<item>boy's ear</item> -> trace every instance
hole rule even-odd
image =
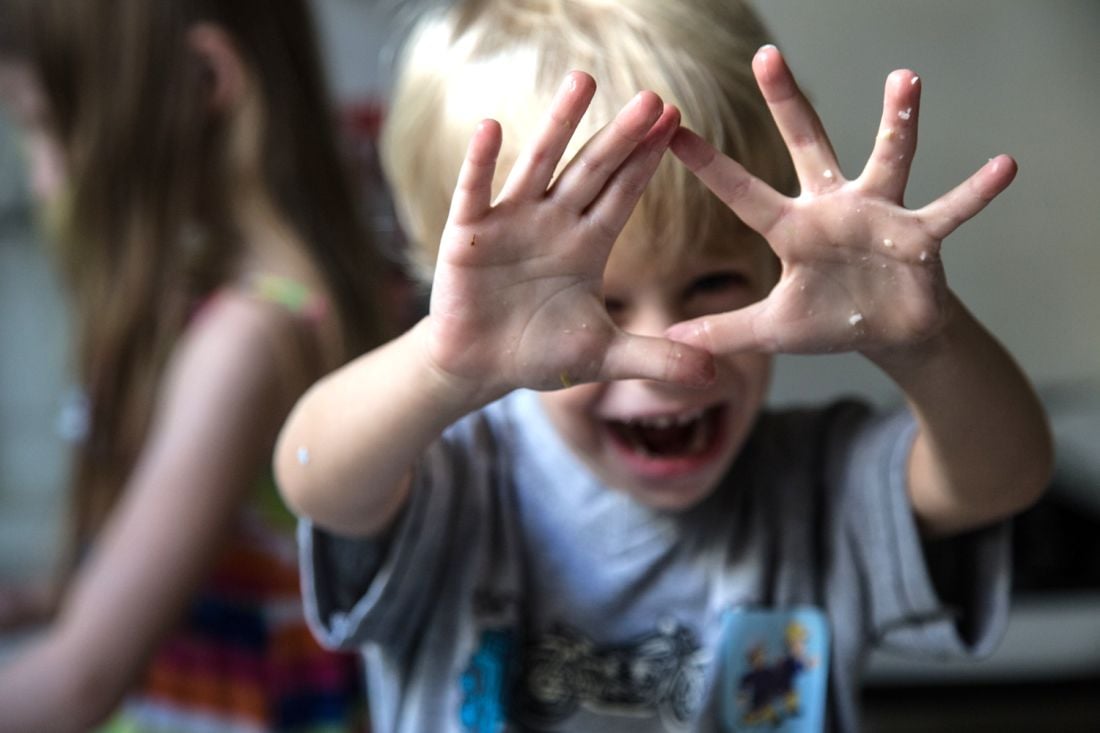
[[[246,77],[244,65],[231,36],[221,27],[211,22],[199,22],[192,26],[187,32],[187,42],[191,50],[198,56],[208,80],[209,103],[212,110],[222,111],[234,105],[241,97],[245,89]]]

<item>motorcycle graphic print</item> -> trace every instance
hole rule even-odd
[[[703,694],[706,663],[696,634],[686,626],[669,621],[650,632],[621,644],[599,645],[572,628],[556,627],[528,648],[518,695],[518,710],[525,724],[533,726],[550,726],[565,720],[582,708],[600,714],[615,716],[659,717],[666,731],[673,733],[688,730],[698,711]]]

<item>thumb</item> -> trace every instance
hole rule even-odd
[[[713,382],[716,372],[713,356],[706,351],[695,346],[660,338],[639,336],[621,332],[613,341],[607,350],[599,377],[601,381],[632,379],[644,379],[681,384],[688,386],[705,387]]]
[[[764,321],[761,317],[765,307],[765,300],[730,312],[701,317],[673,325],[665,331],[664,337],[683,344],[706,350],[713,354],[726,354],[751,351],[774,352],[777,348],[776,341],[761,330],[758,325]]]

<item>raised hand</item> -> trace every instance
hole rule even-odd
[[[575,71],[566,77],[539,131],[517,160],[495,202],[492,198],[492,182],[501,142],[501,126],[490,120],[481,123],[470,142],[441,243],[432,290],[427,341],[428,358],[444,376],[476,387],[477,392],[491,398],[517,387],[555,389],[581,382],[637,378],[704,384],[714,376],[712,358],[705,351],[663,339],[632,336],[615,327],[602,301],[602,276],[610,251],[679,124],[679,112],[648,91],[640,93],[583,146],[555,180],[553,174],[596,88],[589,75]]]
[[[802,190],[796,199],[782,195],[690,131],[681,128],[670,144],[674,153],[749,226],[764,236],[783,264],[779,281],[768,297],[746,308],[678,324],[666,331],[668,337],[723,353],[750,350],[803,353],[857,350],[872,354],[921,342],[939,331],[950,301],[940,258],[941,241],[1007,187],[1016,173],[1015,162],[1007,156],[995,157],[960,185],[921,209],[905,209],[903,199],[916,143],[921,80],[912,72],[899,69],[888,76],[880,127],[874,149],[861,175],[853,180],[845,180],[822,124],[775,47],[766,46],[757,53],[752,68],[791,156]]]

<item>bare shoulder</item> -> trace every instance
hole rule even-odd
[[[226,287],[196,315],[175,349],[168,369],[166,387],[174,392],[173,387],[200,400],[202,394],[221,402],[227,407],[251,402],[271,406],[272,401],[286,410],[313,377],[307,364],[311,361],[308,352],[313,337],[306,324],[278,304],[262,301]]]

